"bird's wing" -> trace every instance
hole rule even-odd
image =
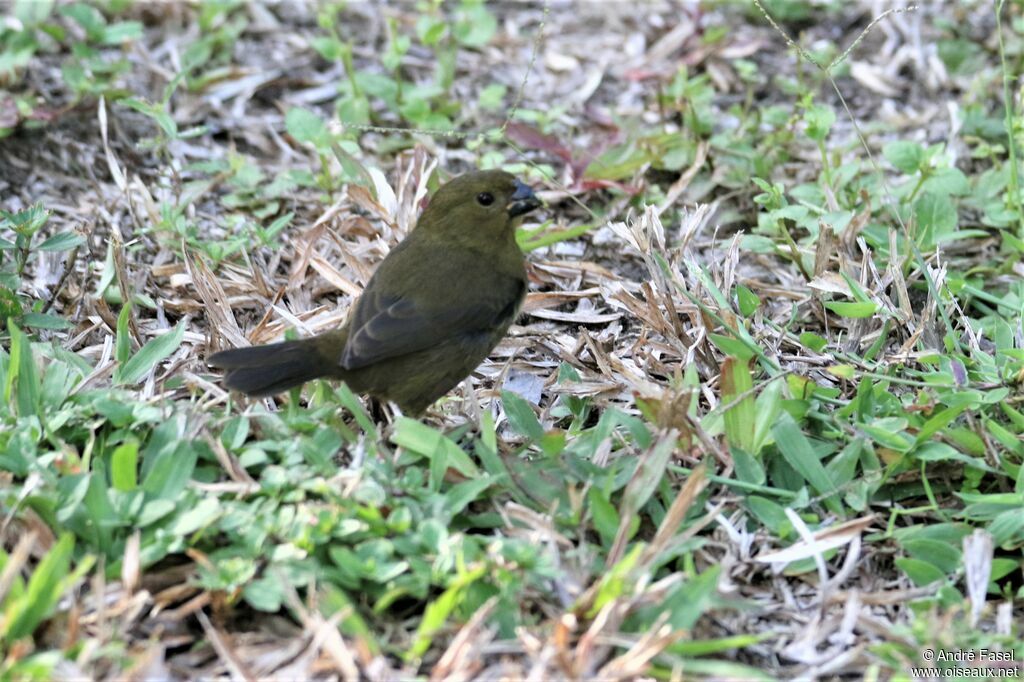
[[[511,276],[491,275],[486,291],[463,292],[435,305],[419,299],[414,291],[403,295],[392,295],[369,285],[357,303],[353,316],[348,339],[339,362],[344,369],[353,370],[387,359],[419,351],[465,335],[488,332],[511,323],[525,290],[525,281]]]

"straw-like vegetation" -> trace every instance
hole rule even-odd
[[[933,1],[909,11],[874,2],[446,2],[278,4],[6,0],[0,28],[0,679],[631,679],[920,678],[920,664],[1024,675],[1024,286],[1019,83],[1024,53],[1019,3]],[[458,172],[503,166],[534,186],[547,204],[520,230],[532,285],[521,318],[475,374],[416,421],[321,380],[276,399],[249,401],[225,391],[203,360],[211,351],[336,328],[378,263],[411,229],[431,191]],[[942,659],[956,651],[976,652],[969,662]]]

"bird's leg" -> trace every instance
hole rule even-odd
[[[383,402],[374,397],[370,396],[368,399],[368,411],[375,424],[383,424],[387,422],[387,415],[385,414]]]
[[[404,416],[401,410],[396,403],[389,401],[383,401],[371,396],[368,399],[368,411],[371,418],[377,424],[392,424],[399,418]]]
[[[472,374],[462,382],[463,392],[466,399],[464,405],[468,402],[468,412],[473,422],[479,425],[482,420],[482,413],[480,404],[473,387]]]

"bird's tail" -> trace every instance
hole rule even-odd
[[[254,397],[263,397],[276,394],[319,377],[334,375],[333,369],[337,361],[324,356],[319,338],[311,338],[258,346],[225,350],[215,353],[207,358],[208,365],[226,370],[223,380],[225,386]]]

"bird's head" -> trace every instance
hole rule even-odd
[[[520,217],[542,205],[530,187],[500,169],[467,173],[456,177],[443,186],[434,194],[418,224],[417,230],[425,228],[433,231],[456,232],[465,239],[488,238],[511,232]]]

